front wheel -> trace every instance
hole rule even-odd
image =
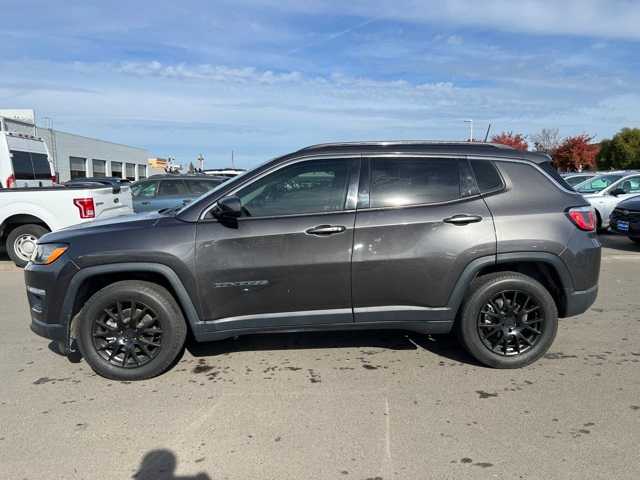
[[[471,355],[484,365],[496,368],[518,368],[531,364],[547,352],[556,335],[558,314],[556,304],[547,289],[533,278],[514,272],[501,272],[483,276],[475,280],[470,287],[470,293],[466,300],[459,319],[458,330],[459,338]]]
[[[115,380],[144,380],[161,374],[173,364],[182,350],[186,339],[187,329],[183,315],[173,296],[162,286],[149,282],[133,280],[113,283],[95,293],[84,306],[79,316],[78,333],[78,345],[81,353],[93,370],[100,375]]]
[[[25,224],[17,227],[10,231],[6,240],[6,250],[8,255],[11,259],[18,267],[22,267],[26,266],[36,248],[37,240],[49,231],[45,228],[36,224]]]

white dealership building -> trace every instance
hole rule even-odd
[[[0,130],[9,131],[31,135],[42,138],[46,144],[60,183],[74,178],[87,177],[111,176],[135,180],[147,177],[149,169],[148,160],[152,155],[145,149],[87,137],[40,126],[36,122],[34,110],[6,110],[0,109]]]

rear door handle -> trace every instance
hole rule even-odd
[[[462,214],[458,214],[444,219],[443,222],[450,223],[456,225],[465,225],[471,223],[479,222],[482,220],[482,216]]]
[[[323,236],[330,235],[340,233],[346,230],[346,226],[328,225],[318,225],[320,226],[313,227],[305,231],[308,234]]]

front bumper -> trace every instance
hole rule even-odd
[[[24,271],[27,295],[29,304],[31,320],[31,330],[38,335],[68,345],[70,317],[63,312],[65,295],[72,277],[76,274],[79,269],[74,263],[63,257],[51,265],[35,265],[29,262]]]

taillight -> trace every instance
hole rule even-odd
[[[74,204],[79,210],[80,218],[85,219],[91,218],[95,218],[95,213],[94,202],[93,198],[77,198],[72,200]]]
[[[53,184],[56,184],[57,182],[57,175],[53,175],[52,177],[51,175],[51,180]]]
[[[590,207],[576,207],[568,210],[567,214],[569,218],[580,230],[587,231],[594,231],[596,228],[596,216],[594,210]]]
[[[10,175],[7,179],[6,182],[6,188],[13,188],[15,185],[15,177],[14,175]]]

